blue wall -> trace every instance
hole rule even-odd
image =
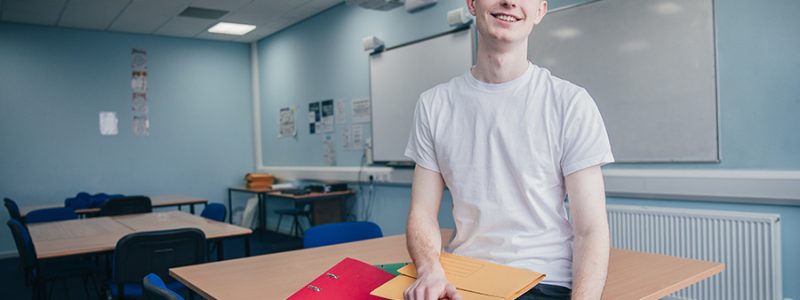
[[[400,9],[387,12],[371,11],[340,5],[267,38],[259,42],[262,101],[263,154],[265,165],[322,165],[322,153],[319,136],[308,136],[305,114],[308,102],[330,98],[362,97],[369,95],[367,54],[360,49],[360,38],[369,35],[380,36],[388,47],[449,30],[444,17],[447,11],[465,5],[462,0],[442,0],[433,8],[411,15]],[[800,110],[800,85],[796,83],[800,75],[800,39],[797,34],[800,23],[794,12],[800,11],[800,1],[781,0],[757,7],[745,0],[715,1],[715,21],[717,44],[721,164],[627,164],[608,166],[612,168],[638,168],[800,170],[800,124],[796,113]],[[767,205],[710,203],[706,202],[610,198],[608,203],[779,213],[782,219],[784,297],[800,298],[800,286],[789,284],[800,280],[800,259],[794,253],[800,252],[800,240],[795,237],[794,229],[800,227],[800,207]],[[379,223],[387,234],[403,233],[410,194],[409,187],[378,186],[371,219]],[[298,139],[280,140],[276,138],[278,108],[295,104],[298,109]],[[344,153],[338,148],[339,165],[357,165],[360,153]],[[446,196],[440,215],[440,224],[451,227],[450,200]],[[583,2],[579,0],[555,0],[549,2],[551,9]]]
[[[227,186],[241,183],[243,173],[253,170],[253,151],[249,46],[244,44],[65,29],[0,23],[0,134],[2,141],[0,148],[0,196],[15,199],[22,206],[63,203],[63,199],[81,191],[152,195],[175,194],[204,197],[212,201],[224,201]],[[150,137],[137,137],[132,134],[131,70],[130,61],[131,48],[142,48],[148,51],[148,101],[150,112]],[[119,136],[100,136],[97,114],[101,111],[116,111],[119,119]],[[8,230],[0,230],[0,252],[13,251],[14,247]],[[8,217],[4,208],[0,219],[4,224]]]

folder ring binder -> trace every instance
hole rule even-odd
[[[317,292],[320,292],[321,289],[313,285],[308,285],[307,288],[313,290]]]
[[[334,278],[332,279],[337,279],[340,277],[336,275],[331,273],[330,273],[325,274],[329,277]]]

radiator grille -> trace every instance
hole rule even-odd
[[[618,205],[608,205],[608,212],[612,247],[723,263],[727,266],[723,272],[671,295],[672,299],[744,299],[751,300],[766,299],[771,300],[782,299],[782,289],[779,216],[775,214],[751,213],[689,209],[681,209]]]

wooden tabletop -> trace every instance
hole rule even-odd
[[[253,230],[246,228],[237,226],[208,219],[202,217],[179,211],[172,211],[168,212],[158,212],[143,214],[138,214],[115,216],[111,218],[137,232],[184,228],[197,228],[201,230],[205,233],[207,239],[212,239],[228,237],[251,234]]]
[[[385,264],[411,261],[406,250],[404,234],[387,237],[324,247],[300,250],[170,269],[170,275],[206,298],[228,300],[264,298],[268,294],[270,299],[285,299],[344,258],[350,257],[372,264]],[[608,277],[603,299],[658,299],[720,272],[725,268],[722,264],[616,249],[612,249]],[[452,232],[448,230],[443,230],[443,241],[446,242]]]
[[[208,239],[238,236],[253,233],[250,229],[211,220],[178,211],[92,218],[65,221],[30,224],[28,226],[39,259],[45,259],[80,254],[84,254],[111,251],[115,248],[117,241],[127,234],[135,232],[161,230],[192,227],[202,230]]]
[[[27,224],[39,259],[43,259],[80,254],[101,252],[113,250],[117,241],[134,230],[108,217],[91,218],[65,221]]]
[[[150,197],[152,206],[155,207],[164,207],[184,205],[201,204],[208,203],[207,199],[188,196],[172,195],[164,195],[160,196],[154,196]],[[20,212],[21,216],[26,216],[30,211],[47,208],[65,207],[62,205],[48,204],[46,205],[41,205],[21,207]],[[96,213],[100,211],[100,208],[83,208],[74,210],[78,214],[85,214]]]
[[[299,200],[315,198],[339,197],[353,194],[353,191],[349,190],[344,191],[328,192],[323,193],[321,192],[311,192],[304,194],[299,195],[282,193],[279,191],[270,192],[269,195],[271,197],[275,197],[291,199]]]

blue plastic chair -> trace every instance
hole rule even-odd
[[[139,298],[145,293],[142,283],[144,277],[151,273],[156,273],[163,278],[167,278],[169,268],[198,264],[205,262],[206,241],[205,234],[201,230],[194,228],[177,229],[130,233],[118,241],[113,255],[112,279],[109,283],[109,289],[114,299]],[[171,290],[186,290],[186,287],[177,281],[171,281],[166,284]]]
[[[223,204],[217,203],[209,203],[204,209],[201,214],[202,217],[220,222],[224,222],[226,215],[226,208]]]
[[[4,204],[8,211],[11,218],[23,223],[23,220],[18,206],[16,202],[11,199],[7,198],[4,198]]]
[[[55,208],[50,208],[40,209],[29,212],[26,216],[26,220],[27,224],[31,224],[45,222],[50,222],[68,220],[72,220],[77,219],[77,216],[72,208],[62,207]]]
[[[59,280],[65,280],[72,277],[82,277],[84,280],[84,288],[88,299],[89,291],[86,285],[88,279],[96,283],[94,279],[94,275],[97,270],[88,262],[73,262],[63,265],[48,265],[43,270],[40,265],[31,237],[27,229],[22,223],[17,220],[11,219],[7,223],[10,229],[17,248],[20,259],[21,266],[25,274],[25,282],[33,285],[33,299],[45,299],[49,298],[47,294],[47,283]],[[97,297],[100,297],[99,290],[95,287],[95,292],[98,292]]]
[[[313,227],[305,231],[303,242],[304,248],[310,248],[336,244],[362,240],[383,237],[381,229],[377,224],[370,222],[363,221],[361,222],[346,222],[325,224]]]
[[[151,273],[143,278],[144,296],[143,294],[145,300],[184,300],[184,298],[169,288],[157,274]]]

